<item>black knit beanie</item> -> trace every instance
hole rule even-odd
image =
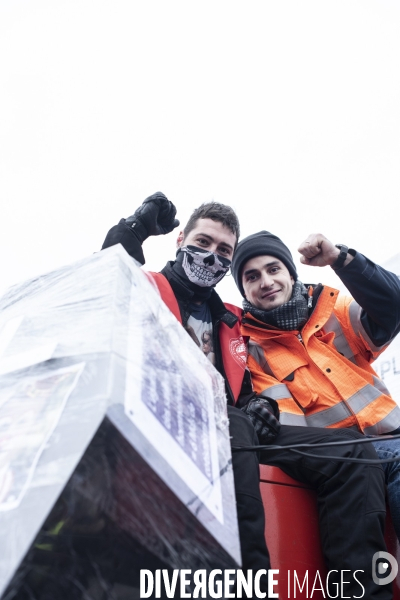
[[[243,297],[245,297],[244,290],[242,284],[242,271],[243,267],[248,260],[254,257],[264,255],[269,255],[277,258],[284,263],[293,279],[296,281],[298,277],[295,265],[291,253],[285,244],[276,236],[267,231],[261,231],[247,237],[240,241],[234,253],[231,269],[237,286]]]

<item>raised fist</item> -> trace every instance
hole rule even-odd
[[[299,246],[298,251],[301,255],[300,260],[301,263],[312,266],[319,266],[321,267],[333,264],[336,260],[340,252],[336,246],[322,234],[316,233],[318,234],[310,234],[303,243]]]
[[[179,225],[179,220],[175,219],[176,209],[173,203],[169,201],[165,195],[161,192],[157,192],[145,199],[141,206],[135,212],[135,213],[126,219],[126,224],[134,229],[136,235],[141,243],[148,237],[154,235],[154,236],[169,233]]]

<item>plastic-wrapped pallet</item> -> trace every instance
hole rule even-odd
[[[140,569],[204,569],[234,567],[240,560],[224,381],[168,310],[151,282],[119,245],[81,261],[11,288],[0,300],[0,598],[56,599],[137,597]]]

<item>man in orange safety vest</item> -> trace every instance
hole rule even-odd
[[[281,423],[304,427],[349,428],[374,437],[374,445],[380,458],[395,460],[383,465],[385,473],[392,519],[397,535],[400,540],[400,461],[400,439],[378,441],[381,434],[399,433],[400,421],[400,409],[371,365],[400,330],[400,283],[398,277],[377,265],[360,253],[341,244],[336,246],[321,234],[310,235],[299,247],[302,263],[313,266],[329,266],[334,269],[351,294],[345,295],[326,285],[304,285],[299,281],[291,253],[287,247],[278,237],[267,231],[261,231],[244,239],[239,243],[233,260],[232,271],[237,285],[244,298],[243,307],[242,334],[249,339],[248,365],[256,395],[278,403]]]

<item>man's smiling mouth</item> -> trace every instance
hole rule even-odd
[[[274,296],[279,292],[281,291],[281,289],[278,289],[271,291],[263,295],[262,294],[262,299],[265,299]]]

